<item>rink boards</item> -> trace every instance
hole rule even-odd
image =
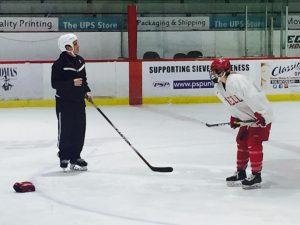
[[[154,61],[137,61],[141,64],[142,82],[142,98],[144,104],[177,103],[201,103],[218,102],[213,90],[213,85],[209,78],[209,73],[211,60],[207,59],[192,61],[176,61],[172,60]],[[37,106],[50,106],[54,105],[54,100],[55,91],[51,87],[51,70],[52,62],[7,62],[0,65],[0,107]],[[296,58],[287,58],[285,59],[232,59],[232,70],[238,73],[242,73],[249,77],[257,86],[265,91],[271,101],[277,101],[300,100],[300,60]],[[86,68],[89,85],[96,100],[96,103],[106,105],[112,104],[115,105],[128,104],[129,94],[129,87],[132,85],[129,74],[129,62],[123,61],[86,61]]]

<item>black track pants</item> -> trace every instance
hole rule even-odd
[[[57,99],[56,102],[56,111],[58,122],[58,140],[59,156],[61,160],[69,160],[74,161],[79,158],[84,144],[86,126],[86,122],[85,105],[80,103],[76,103],[62,102]]]

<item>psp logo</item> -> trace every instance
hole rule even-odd
[[[153,82],[153,86],[159,88],[169,88],[170,87],[170,83],[169,82],[157,81],[155,82]]]

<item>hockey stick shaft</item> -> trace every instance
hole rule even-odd
[[[152,171],[159,172],[172,172],[173,170],[173,168],[171,167],[156,167],[151,165],[138,151],[129,141],[119,130],[111,121],[102,111],[99,107],[97,107],[92,101],[91,103],[95,108],[116,131],[122,138],[131,148],[143,161]]]
[[[206,126],[209,127],[222,126],[226,125],[230,125],[230,122],[225,122],[221,123],[216,123],[212,124],[206,123]],[[252,123],[256,121],[254,120],[248,120],[244,121],[240,121],[239,123],[244,124],[248,123]]]
[[[231,124],[229,122],[225,122],[223,123],[216,123],[212,124],[206,123],[206,126],[209,127],[222,126]]]

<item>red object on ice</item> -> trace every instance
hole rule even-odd
[[[35,186],[30,182],[26,181],[27,182],[16,182],[13,186],[14,190],[19,193],[32,192],[36,191],[35,190]]]

